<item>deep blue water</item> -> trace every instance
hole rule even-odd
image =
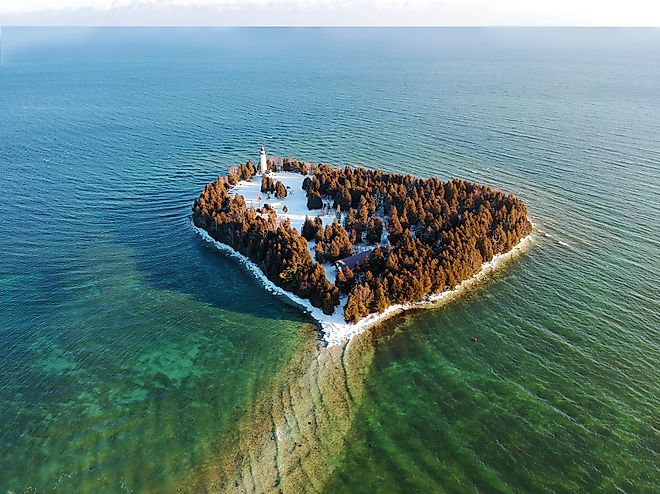
[[[365,368],[360,401],[351,410],[349,431],[335,452],[326,491],[457,492],[653,492],[659,486],[660,332],[660,29],[40,29],[4,28],[0,82],[0,489],[16,491],[154,492],[185,486],[222,453],[223,440],[294,355],[314,347],[315,333],[310,321],[265,292],[233,263],[205,247],[189,228],[190,204],[204,184],[236,162],[256,157],[261,143],[273,154],[338,164],[348,163],[423,176],[459,177],[491,184],[525,199],[536,227],[533,249],[484,286],[451,306],[398,318],[372,337],[373,360]],[[477,349],[465,344],[476,331],[484,344]]]

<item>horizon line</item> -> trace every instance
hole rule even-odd
[[[527,28],[538,29],[660,29],[660,25],[602,25],[530,24],[188,24],[64,24],[5,24],[0,21],[0,28],[112,28],[119,27],[142,28],[456,28],[523,29]]]

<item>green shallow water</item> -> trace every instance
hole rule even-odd
[[[437,29],[5,29],[0,81],[0,490],[18,492],[202,492],[206,491],[369,492],[656,492],[660,484],[659,361],[660,37],[657,30]],[[478,180],[517,194],[527,203],[536,228],[531,248],[464,296],[442,307],[401,315],[352,341],[347,350],[318,348],[313,322],[266,292],[235,263],[207,247],[190,228],[190,205],[201,188],[229,165],[253,156],[263,142],[271,153],[339,164],[350,163],[425,176]]]
[[[301,321],[299,315],[280,308],[280,302],[260,293],[258,285],[245,282],[243,272],[233,273],[242,283],[235,291],[239,305],[257,293],[265,299],[256,313],[246,313],[241,306],[224,299],[221,306],[175,290],[155,289],[139,274],[125,249],[112,245],[114,283],[89,280],[90,290],[77,287],[75,299],[59,305],[57,316],[48,314],[35,329],[26,348],[8,362],[3,385],[3,483],[9,487],[40,491],[55,488],[70,492],[172,491],[188,482],[197,469],[217,453],[223,442],[222,432],[234,428],[259,391],[300,346],[313,346],[315,337],[312,325]],[[213,290],[215,284],[209,279],[205,286]]]
[[[364,382],[365,392],[336,475],[327,492],[427,492],[430,486],[439,492],[614,492],[653,492],[657,486],[657,381],[650,383],[647,362],[623,357],[601,343],[612,329],[607,322],[583,314],[571,305],[560,309],[564,319],[577,321],[571,329],[560,323],[552,308],[528,294],[540,289],[540,282],[523,281],[522,273],[544,255],[544,245],[536,245],[527,256],[463,299],[442,310],[409,315],[387,324],[380,335],[373,337],[375,359]],[[517,308],[503,315],[502,300]]]

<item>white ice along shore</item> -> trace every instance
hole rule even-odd
[[[229,246],[214,239],[203,229],[195,226],[191,221],[192,228],[205,240],[221,251],[236,259],[258,279],[268,291],[286,298],[311,316],[319,324],[323,339],[329,345],[338,345],[361,333],[367,328],[403,311],[435,305],[449,300],[484,278],[511,258],[524,250],[532,240],[532,233],[524,238],[508,252],[494,256],[491,261],[483,263],[479,272],[450,290],[428,296],[422,301],[389,306],[383,313],[373,313],[363,318],[355,324],[346,322],[343,317],[343,308],[346,302],[346,295],[340,299],[340,304],[331,316],[324,314],[322,310],[312,306],[308,299],[303,299],[279,287],[269,280],[255,263]],[[288,194],[284,199],[268,199],[265,193],[261,193],[261,176],[255,176],[251,181],[241,181],[230,189],[230,193],[243,195],[247,205],[259,208],[266,203],[273,207],[279,217],[288,218],[291,222],[291,226],[300,232],[306,217],[321,216],[324,225],[331,224],[336,216],[333,209],[316,211],[307,210],[307,197],[301,186],[305,176],[296,173],[280,172],[269,174],[275,182],[280,181],[286,186]],[[327,262],[324,266],[329,280],[333,283],[336,276],[336,268]],[[314,259],[314,244],[309,242],[311,254]],[[286,205],[287,213],[282,210]]]

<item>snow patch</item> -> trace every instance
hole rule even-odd
[[[290,220],[291,226],[301,232],[306,217],[312,218],[317,216],[321,218],[324,226],[331,224],[337,215],[332,208],[321,210],[307,210],[307,194],[302,188],[302,184],[307,175],[291,172],[271,172],[269,175],[275,183],[280,180],[287,189],[288,196],[282,199],[275,198],[273,193],[269,199],[266,193],[261,193],[261,175],[257,175],[249,181],[240,181],[229,190],[230,194],[235,195],[239,194],[243,196],[248,207],[261,208],[265,204],[269,204],[276,211],[278,218],[285,218]],[[287,206],[287,213],[283,212],[283,206]]]

